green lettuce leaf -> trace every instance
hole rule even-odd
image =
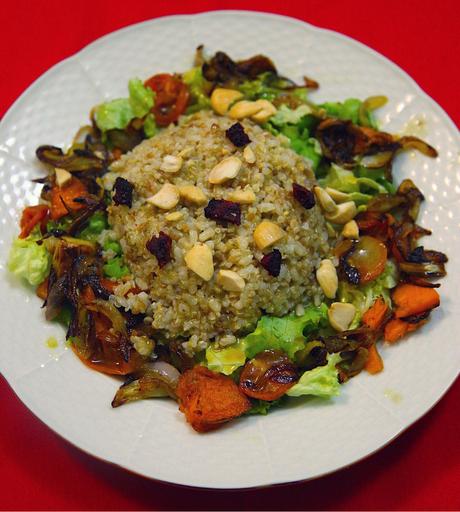
[[[128,87],[129,91],[129,98],[123,98],[115,99],[100,105],[96,108],[95,117],[98,128],[103,132],[114,129],[124,129],[132,119],[137,117],[141,118],[148,114],[154,103],[154,97],[155,93],[149,88],[144,86],[140,79],[135,78],[129,81]]]
[[[308,105],[301,105],[295,109],[291,109],[286,105],[282,104],[279,108],[276,114],[270,118],[270,123],[278,127],[282,127],[287,124],[298,124],[302,118],[306,115],[311,114],[312,110]]]
[[[261,73],[257,79],[245,81],[239,85],[239,89],[248,100],[266,99],[270,101],[274,100],[281,92],[279,88],[274,87],[270,84],[272,77],[272,73]]]
[[[143,127],[144,133],[147,138],[150,138],[157,134],[159,130],[159,128],[156,123],[154,115],[150,112],[145,118]]]
[[[16,239],[11,246],[8,263],[8,270],[17,276],[26,279],[31,285],[36,286],[45,280],[49,273],[51,264],[51,257],[46,249],[44,244],[39,245],[36,241],[34,236],[30,236],[25,239]]]
[[[79,233],[78,238],[90,241],[97,241],[99,235],[102,231],[108,227],[107,217],[104,212],[99,211],[93,214],[90,218],[87,226]]]
[[[296,352],[305,347],[305,337],[319,327],[327,322],[327,306],[323,303],[320,307],[310,306],[306,308],[305,312],[302,316],[290,315],[283,317],[264,316],[260,319],[254,332],[243,338],[246,348],[246,354],[247,358],[251,358],[261,351],[269,349],[275,349],[282,350],[293,360]]]
[[[103,271],[105,276],[111,278],[119,279],[131,273],[128,267],[124,262],[123,257],[117,256],[107,262],[103,267]]]
[[[268,401],[256,399],[251,399],[252,405],[251,409],[245,414],[249,415],[258,414],[263,415],[267,415],[270,409],[273,407],[279,406],[283,398],[280,399],[272,401]]]
[[[128,85],[129,95],[129,101],[134,117],[141,118],[148,114],[153,106],[155,93],[151,88],[144,86],[143,82],[137,78],[130,80]]]
[[[213,371],[227,375],[231,375],[236,369],[244,365],[246,360],[246,345],[242,339],[233,345],[223,348],[221,348],[215,343],[210,344],[206,350],[206,361],[205,361],[207,368]]]
[[[119,98],[99,105],[96,109],[95,115],[96,123],[99,129],[104,132],[105,131],[115,129],[124,129],[134,117],[134,114],[130,102],[128,98]]]
[[[260,319],[254,332],[241,339],[237,343],[221,349],[216,343],[210,344],[206,351],[206,366],[212,370],[229,376],[237,369],[245,364],[246,359],[250,359],[263,350],[274,349],[283,350],[292,360],[297,351],[305,348],[306,337],[320,327],[327,325],[327,306],[323,303],[320,307],[310,306],[306,308],[304,315],[300,316],[290,315],[281,318],[268,316],[264,316]]]
[[[366,205],[374,195],[388,192],[392,185],[379,175],[375,174],[376,179],[373,180],[372,173],[363,171],[364,167],[358,170],[358,176],[351,170],[346,170],[335,164],[331,164],[330,168],[325,177],[319,180],[321,186],[325,187],[329,187],[340,191],[349,194],[349,200],[353,201],[358,205]],[[387,186],[379,182],[383,180]]]
[[[317,123],[317,119],[310,114],[311,110],[307,105],[302,105],[293,110],[285,105],[282,105],[277,112],[264,127],[273,134],[277,135],[281,134],[288,138],[291,148],[299,154],[310,161],[313,169],[316,170],[322,159],[322,152],[318,141],[310,136],[314,127]]]
[[[342,102],[325,102],[318,107],[325,109],[327,114],[332,117],[337,118],[341,120],[348,120],[357,125],[359,121],[359,110],[362,103],[359,99],[350,98]]]
[[[372,305],[377,297],[381,297],[391,309],[392,303],[390,293],[391,289],[397,285],[398,281],[398,271],[394,262],[388,260],[386,264],[384,272],[374,280],[364,285],[355,286],[342,280],[339,285],[338,296],[339,301],[343,302],[352,303],[356,308],[356,314],[349,329],[357,328],[363,315]]]
[[[206,93],[206,87],[209,83],[203,76],[201,67],[194,67],[182,74],[182,81],[188,86],[192,101],[187,110],[187,115],[201,110],[210,108],[210,100]]]
[[[328,364],[305,372],[303,374],[297,383],[287,391],[286,395],[296,397],[306,395],[310,395],[325,398],[329,398],[340,394],[340,385],[338,379],[338,372],[335,366],[341,359],[340,354],[333,354],[328,356]]]

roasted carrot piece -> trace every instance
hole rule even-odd
[[[378,329],[382,324],[386,314],[388,310],[388,307],[384,300],[379,296],[369,310],[365,312],[362,318],[364,324],[368,327],[372,329]]]
[[[71,181],[63,187],[54,186],[51,191],[51,206],[50,215],[52,220],[56,220],[68,214],[69,213],[67,209],[74,211],[83,208],[84,204],[74,201],[76,198],[88,196],[88,192],[85,185],[78,178],[72,177]]]
[[[440,302],[440,297],[436,290],[432,288],[428,288],[405,283],[397,286],[392,295],[393,302],[396,306],[395,311],[395,318],[403,318],[421,313],[432,309],[439,306]]]
[[[46,222],[48,215],[48,206],[44,205],[38,205],[34,206],[28,207],[23,210],[20,222],[21,234],[20,232],[19,238],[24,238],[28,237],[31,232],[37,224],[47,223]]]
[[[399,319],[394,318],[388,322],[385,326],[384,333],[384,340],[390,343],[394,343],[401,338],[408,332],[408,328],[409,324]]]
[[[250,402],[231,378],[211,371],[204,367],[198,365],[183,374],[180,378],[176,392],[179,399],[180,409],[185,415],[187,420],[197,432],[206,432],[217,428],[223,423],[229,421],[241,415],[249,410],[251,406]]]
[[[121,283],[118,281],[113,281],[109,279],[103,278],[101,278],[100,281],[101,285],[109,292],[113,294],[115,290],[115,288]],[[140,292],[139,290],[138,294]]]
[[[383,361],[378,351],[375,343],[368,348],[368,356],[367,360],[365,364],[365,368],[369,374],[374,374],[378,373],[382,371],[384,367]]]

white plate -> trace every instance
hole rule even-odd
[[[459,371],[460,349],[458,338],[460,229],[458,212],[460,208],[459,134],[451,120],[405,73],[374,51],[342,35],[281,16],[226,11],[162,18],[123,29],[101,39],[54,67],[33,84],[12,107],[0,124],[0,216],[2,227],[0,246],[0,316],[3,332],[0,343],[0,367],[7,380],[27,407],[62,437],[91,454],[144,475],[169,482],[211,488],[244,488],[314,478],[350,464],[381,448],[430,409],[454,381]],[[427,196],[420,223],[434,231],[427,244],[449,254],[448,276],[441,288],[442,306],[433,313],[431,323],[405,341],[382,350],[386,370],[378,376],[361,375],[344,386],[340,398],[329,402],[310,400],[288,409],[277,410],[264,417],[248,417],[208,435],[198,435],[188,426],[172,401],[144,401],[113,410],[109,405],[119,383],[115,379],[87,370],[63,344],[64,330],[44,321],[40,300],[6,273],[5,264],[10,243],[17,234],[18,215],[25,204],[34,204],[40,187],[29,182],[41,173],[34,156],[35,147],[46,143],[61,146],[68,144],[77,128],[87,122],[90,108],[103,100],[126,95],[128,78],[145,78],[159,71],[181,71],[190,67],[196,45],[204,43],[209,51],[224,50],[236,59],[262,52],[272,57],[282,73],[299,81],[304,73],[320,82],[321,88],[313,97],[317,101],[386,94],[390,103],[378,113],[383,129],[397,133],[421,123],[417,133],[439,149],[439,159],[432,160],[415,153],[398,157],[395,173],[398,180],[411,176]],[[44,342],[52,334],[62,341],[58,349],[50,350]]]

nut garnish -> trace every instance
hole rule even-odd
[[[354,305],[349,303],[333,302],[328,310],[328,316],[330,324],[335,330],[340,332],[344,331],[348,329],[356,313],[356,309]]]
[[[229,117],[233,119],[238,119],[238,120],[250,117],[262,110],[263,106],[259,104],[255,101],[242,100],[234,104],[230,109],[228,113]]]
[[[160,168],[160,170],[171,174],[179,172],[182,166],[183,160],[180,156],[167,155],[163,157],[163,159]]]
[[[349,221],[353,219],[357,213],[356,204],[352,201],[347,201],[349,202],[342,203],[338,205],[336,211],[332,213],[325,213],[325,218],[331,222],[337,224],[345,224]]]
[[[253,150],[250,146],[246,146],[243,152],[243,157],[246,162],[250,164],[252,164],[256,162],[256,156]]]
[[[147,202],[151,203],[159,208],[167,210],[171,209],[177,205],[180,197],[178,188],[172,184],[166,183],[162,187],[156,194],[147,199]]]
[[[313,190],[318,201],[321,207],[325,212],[330,213],[334,213],[337,209],[337,205],[331,197],[325,190],[318,186],[314,186]]]
[[[338,278],[336,269],[330,259],[325,259],[320,262],[319,267],[316,272],[316,277],[318,282],[326,297],[331,299],[335,297],[338,287]]]
[[[211,249],[206,244],[196,244],[185,254],[184,259],[187,267],[204,280],[209,281],[212,277],[214,272],[213,257]]]
[[[264,123],[277,112],[276,108],[270,101],[263,99],[255,101],[260,108],[260,110],[255,114],[251,116],[251,119],[259,123]]]
[[[346,223],[343,228],[342,232],[342,236],[345,238],[354,239],[358,239],[359,237],[359,228],[357,223],[355,220],[351,220]]]
[[[201,205],[207,203],[207,198],[203,191],[199,187],[191,185],[188,185],[179,187],[179,192],[181,199],[197,205]]]
[[[215,112],[221,115],[225,115],[232,103],[243,97],[242,93],[234,89],[216,88],[213,92],[211,96],[211,105]]]
[[[229,157],[225,158],[214,167],[209,173],[208,178],[209,183],[214,184],[220,184],[225,182],[236,177],[240,171],[242,163],[240,159],[234,156]]]
[[[56,183],[59,188],[61,188],[67,184],[72,178],[72,174],[66,170],[61,168],[55,168],[55,171]]]
[[[284,230],[274,223],[270,221],[264,220],[258,224],[258,225],[255,229],[253,235],[254,240],[258,248],[262,250],[274,244],[285,236]]]
[[[232,292],[241,292],[245,286],[245,282],[243,278],[237,273],[233,271],[229,270],[225,270],[221,269],[217,274],[216,279],[217,284],[225,290]]]
[[[175,222],[179,220],[183,217],[183,213],[178,211],[174,212],[172,212],[166,215],[165,216],[165,220],[169,222]]]
[[[255,194],[252,189],[249,187],[243,190],[239,189],[233,190],[229,192],[228,196],[228,200],[241,204],[251,204],[255,202],[256,198]]]

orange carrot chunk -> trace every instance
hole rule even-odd
[[[362,318],[364,324],[368,327],[372,329],[378,329],[382,324],[386,314],[388,310],[388,307],[384,300],[380,297],[375,300],[373,305],[364,314]]]
[[[366,371],[371,374],[376,374],[382,371],[384,367],[383,361],[378,351],[375,343],[368,348],[368,357],[365,366]]]
[[[384,333],[384,340],[390,343],[394,343],[405,335],[408,331],[408,327],[410,324],[399,319],[396,318],[389,321],[385,326]]]
[[[84,207],[84,204],[75,201],[76,198],[84,197],[88,195],[88,191],[82,181],[74,177],[73,176],[71,181],[63,187],[54,186],[51,191],[51,208],[50,215],[52,220],[56,220],[68,214],[69,213],[68,209],[72,211],[78,210]]]
[[[218,428],[223,423],[233,419],[248,411],[251,407],[250,401],[240,390],[232,379],[224,375],[213,372],[202,366],[196,366],[190,370],[186,371],[180,378],[176,392],[179,399],[180,409],[185,415],[187,420],[196,431],[204,432]]]
[[[392,295],[392,298],[395,305],[395,318],[404,318],[410,316],[419,314],[439,306],[440,302],[440,297],[436,290],[432,288],[423,287],[410,284],[401,284],[396,287]]]

